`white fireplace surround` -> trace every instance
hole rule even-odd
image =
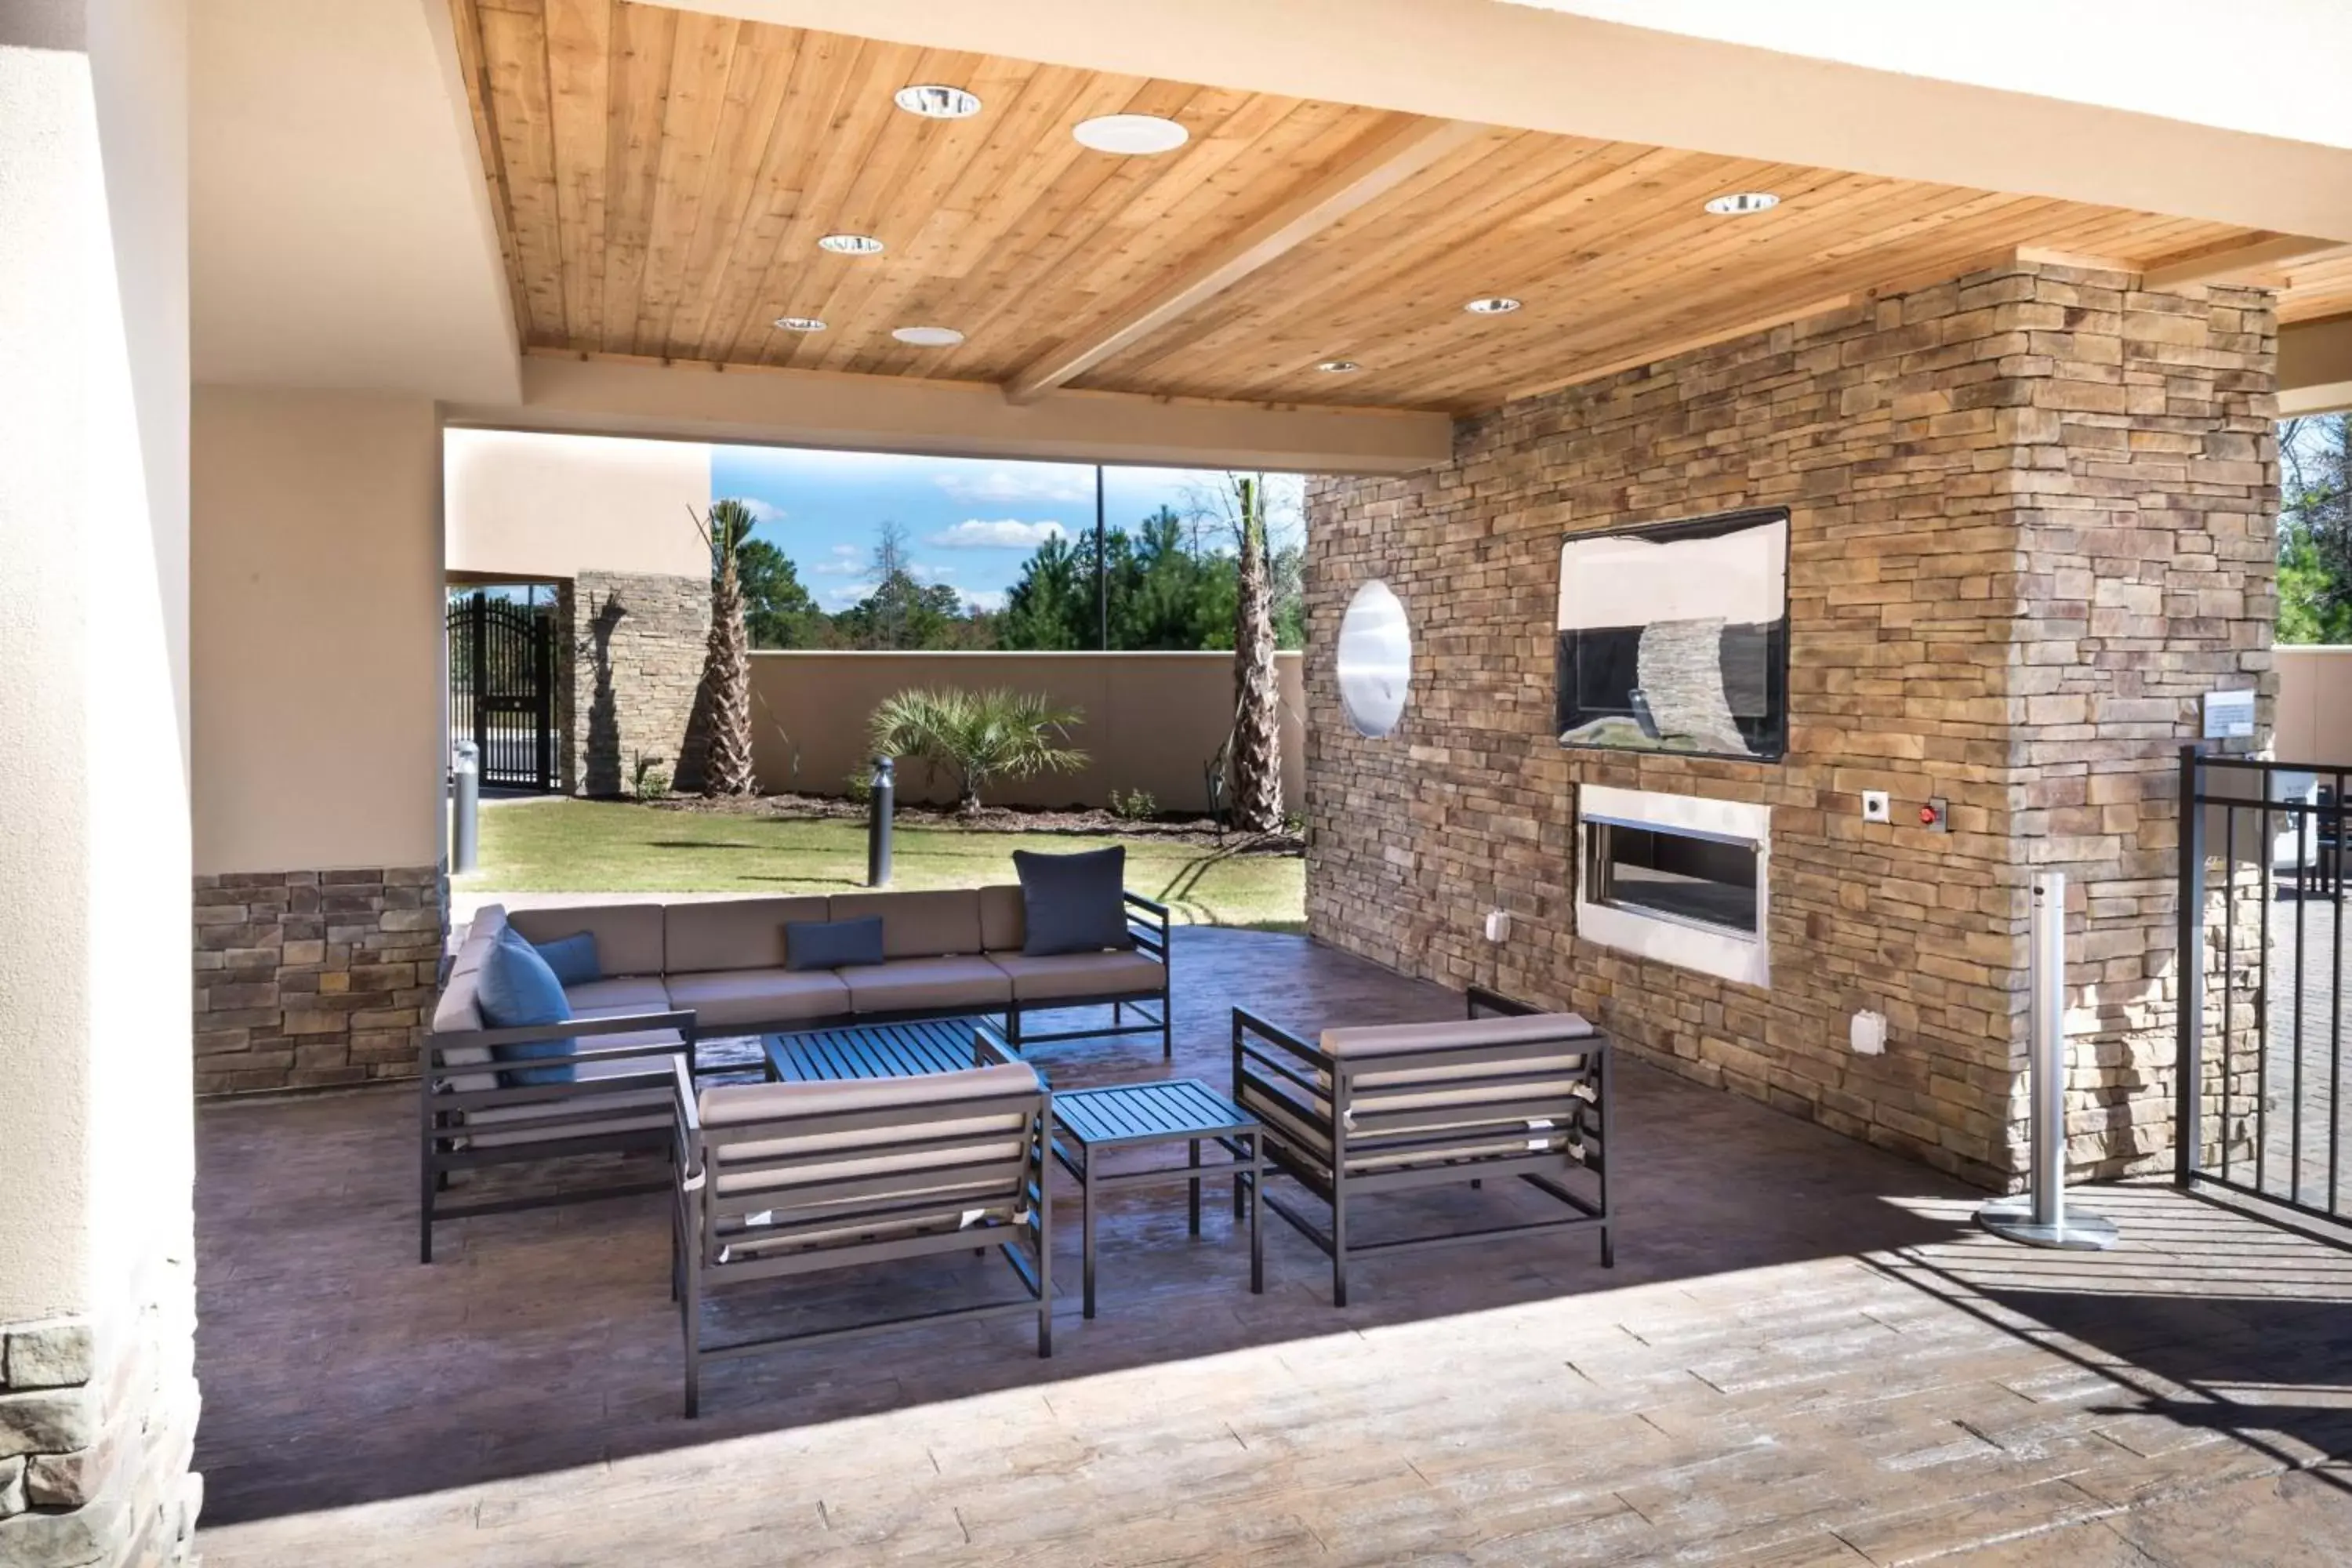
[[[1578,936],[1606,946],[1738,983],[1769,985],[1769,917],[1770,809],[1769,805],[1595,785],[1579,788],[1573,875]],[[1757,871],[1757,934],[1753,936],[1591,900],[1591,835],[1586,825],[1589,816],[1668,833],[1680,832],[1748,842],[1755,847]]]

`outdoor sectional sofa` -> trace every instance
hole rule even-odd
[[[484,906],[452,960],[421,1054],[420,1258],[430,1262],[435,1220],[636,1191],[666,1191],[667,1177],[450,1202],[451,1176],[489,1166],[587,1153],[672,1151],[675,1138],[675,1058],[693,1079],[696,1038],[812,1030],[851,1024],[975,1015],[1002,1016],[1010,1047],[1154,1032],[1171,1055],[1167,910],[1132,892],[1123,895],[1129,949],[1038,956],[1024,954],[1026,925],[1023,889],[1009,884],[978,889],[573,905],[518,910]],[[499,929],[508,925],[538,944],[584,932],[593,935],[601,978],[567,987],[572,1021],[523,1028],[490,1029],[478,1004],[480,966]],[[787,968],[786,924],[881,918],[885,962],[840,969]],[[1029,1034],[1025,1015],[1089,1005],[1111,1007],[1110,1027]],[[568,1068],[568,1082],[521,1082],[507,1048],[576,1038],[573,1053],[530,1056],[530,1077]]]

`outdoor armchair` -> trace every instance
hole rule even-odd
[[[982,1035],[971,1069],[903,1078],[709,1086],[698,1091],[683,1063],[675,1067],[677,1166],[673,1289],[681,1312],[685,1415],[698,1415],[702,1362],[953,1319],[1035,1315],[1038,1355],[1051,1355],[1050,1212],[1045,1162],[1050,1141],[1050,1090],[1034,1067],[995,1048]],[[1016,1299],[868,1321],[856,1325],[710,1343],[703,1307],[713,1289],[873,1263],[996,1247],[1023,1288]]]
[[[1610,1131],[1609,1042],[1579,1015],[1548,1013],[1475,987],[1461,1021],[1328,1029],[1313,1043],[1243,1008],[1233,1012],[1234,1099],[1264,1122],[1266,1163],[1299,1183],[1328,1209],[1328,1224],[1269,1191],[1263,1201],[1331,1258],[1335,1305],[1347,1304],[1349,1258],[1356,1255],[1462,1244],[1497,1237],[1596,1226],[1603,1267],[1612,1264],[1605,1156]],[[1353,1238],[1359,1204],[1369,1196],[1446,1184],[1481,1184],[1488,1176],[1516,1176],[1571,1211],[1563,1216],[1371,1243]]]

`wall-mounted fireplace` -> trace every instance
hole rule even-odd
[[[1589,784],[1579,790],[1578,928],[1581,938],[1724,978],[1760,985],[1769,984],[1769,806]]]

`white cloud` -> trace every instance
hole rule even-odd
[[[908,575],[918,583],[936,583],[954,575],[954,568],[929,563],[917,561],[908,563],[907,569]]]
[[[1038,466],[1017,469],[1001,468],[977,472],[949,472],[935,476],[938,485],[957,500],[968,501],[1007,501],[1027,500],[1074,501],[1088,499],[1092,493],[1092,477],[1084,469]]]
[[[963,521],[945,530],[927,536],[926,542],[936,547],[955,549],[989,548],[1034,549],[1050,540],[1069,538],[1068,531],[1057,521],[1024,521],[1011,520],[986,521],[978,519]]]
[[[814,574],[831,576],[860,575],[867,570],[868,552],[851,544],[835,544],[828,553],[813,563],[810,569]]]
[[[968,610],[983,613],[993,613],[1003,609],[1008,595],[1004,590],[965,591],[964,596]]]
[[[787,514],[783,510],[764,500],[749,496],[735,496],[728,499],[735,500],[751,513],[756,524],[764,525],[782,522]]]
[[[871,595],[877,585],[872,582],[867,581],[844,584],[828,586],[821,590],[818,595],[820,601],[835,610],[848,608]]]

